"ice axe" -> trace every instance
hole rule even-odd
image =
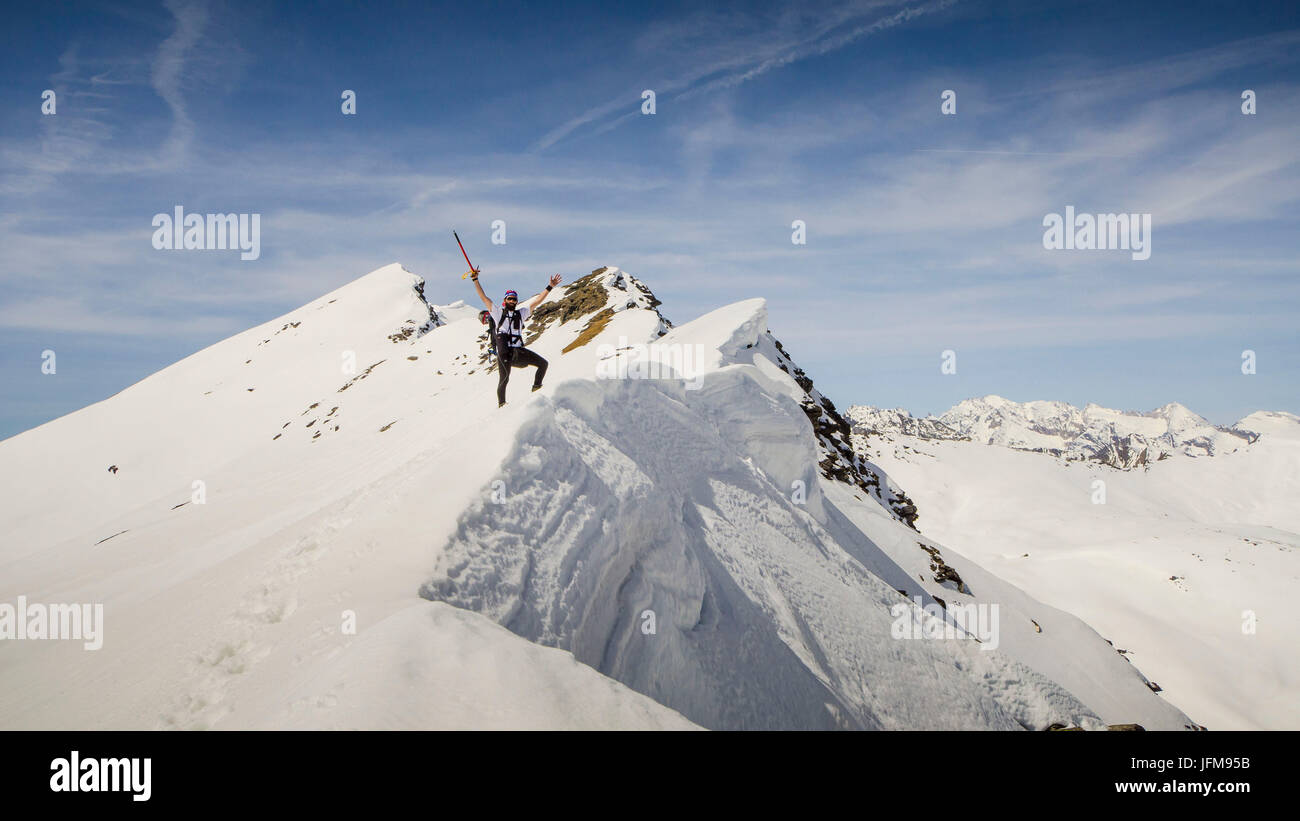
[[[462,281],[471,275],[471,274],[478,273],[478,269],[475,269],[470,261],[461,241],[455,231],[453,231],[453,235],[455,238],[470,269],[470,270],[461,275]]]

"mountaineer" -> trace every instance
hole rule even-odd
[[[497,394],[500,407],[505,405],[505,393],[511,368],[535,366],[537,370],[532,391],[541,389],[548,365],[547,360],[524,347],[522,337],[523,325],[533,311],[562,280],[559,274],[553,275],[545,289],[520,306],[517,291],[506,290],[500,306],[495,306],[487,296],[479,282],[479,270],[471,270],[470,275],[479,296],[487,308],[495,331],[495,345],[499,372]]]

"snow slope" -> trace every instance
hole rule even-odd
[[[563,289],[536,313],[527,330],[528,344],[552,362],[545,389],[527,394],[528,374],[513,378],[507,407],[498,410],[475,307],[427,305],[420,278],[390,264],[282,317],[196,353],[100,403],[0,443],[0,469],[13,491],[0,500],[0,601],[102,602],[106,611],[104,648],[87,652],[78,641],[0,641],[0,728],[214,727],[1036,728],[1137,722],[1154,729],[1194,724],[1147,687],[1141,675],[1080,620],[1038,602],[914,531],[915,507],[889,475],[848,448],[849,426],[767,331],[763,300],[746,300],[673,329],[647,287],[618,269],[603,268]],[[933,607],[976,602],[1000,606],[997,640],[893,638],[896,611],[910,618],[907,595]]]
[[[1168,700],[1212,729],[1300,729],[1300,664],[1294,653],[1300,634],[1288,605],[1300,576],[1300,418],[1291,414],[1259,411],[1232,426],[1252,434],[1232,449],[1215,447],[1213,459],[1194,447],[1135,470],[1118,470],[1100,462],[1023,452],[1007,438],[1008,447],[988,447],[984,435],[971,440],[921,437],[882,425],[880,410],[854,407],[848,413],[857,421],[853,441],[908,489],[920,509],[919,530],[1044,602],[1076,615],[1100,631],[1161,686]],[[1180,442],[1205,435],[1197,416],[1166,406],[1149,419],[1148,437],[1174,432]],[[1025,403],[1042,410],[1062,403]],[[953,425],[958,413],[938,417]]]
[[[463,509],[506,451],[503,437],[483,435],[483,414],[494,388],[485,375],[470,380],[480,331],[474,310],[461,304],[440,310],[437,333],[391,341],[430,322],[417,277],[390,264],[282,317],[205,349],[101,402],[0,443],[0,467],[9,491],[0,502],[5,539],[0,552],[0,601],[101,602],[105,605],[105,647],[92,653],[74,641],[0,641],[0,728],[394,728],[685,728],[690,722],[558,652],[537,648],[485,621],[417,597],[418,584]],[[195,481],[205,483],[205,504],[192,503]],[[350,611],[357,623],[355,636],[343,632]]]

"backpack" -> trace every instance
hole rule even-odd
[[[517,328],[522,331],[523,322],[518,309],[507,311],[503,305],[500,327],[508,329]],[[517,342],[522,345],[521,333],[512,330],[500,331],[493,327],[494,340],[504,340],[507,347],[518,347],[513,343]],[[492,320],[489,315],[489,323]]]
[[[480,322],[486,325],[488,329],[489,342],[487,352],[487,359],[489,363],[496,355],[496,345],[497,339],[496,328],[496,324],[489,311],[484,310],[479,313]]]

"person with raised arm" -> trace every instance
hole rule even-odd
[[[537,392],[542,386],[548,365],[546,359],[524,347],[522,338],[523,324],[539,304],[544,301],[561,279],[559,274],[553,275],[545,289],[520,305],[517,292],[513,290],[506,290],[500,306],[494,305],[484,291],[479,281],[480,270],[472,269],[470,275],[479,296],[485,305],[494,324],[496,336],[494,341],[499,372],[497,394],[500,408],[506,404],[506,388],[512,368],[533,366],[537,368],[532,389]]]

